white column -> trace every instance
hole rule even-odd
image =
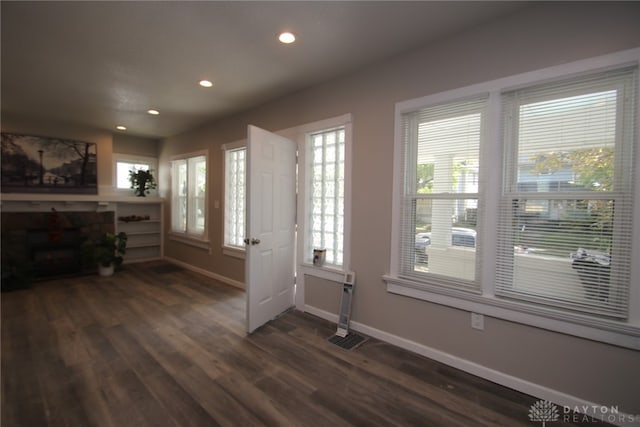
[[[447,247],[451,245],[451,236],[452,218],[454,207],[454,200],[433,200],[432,216],[431,245],[435,247]],[[451,193],[453,185],[453,154],[438,154],[436,158],[434,173],[433,193]]]

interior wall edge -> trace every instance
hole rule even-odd
[[[193,265],[168,256],[163,257],[164,260],[174,264],[190,271],[201,274],[205,276],[240,289],[246,290],[246,286],[245,283],[238,281],[222,275],[211,272],[211,271],[200,268]]]

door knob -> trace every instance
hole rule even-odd
[[[246,238],[243,240],[245,244],[250,245],[248,244],[255,245],[256,245],[260,243],[260,239],[253,238],[249,239],[250,238]]]

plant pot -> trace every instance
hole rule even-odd
[[[146,183],[144,182],[142,183],[141,183],[140,187],[135,189],[135,195],[138,197],[146,197],[145,191],[146,187]]]
[[[101,264],[98,265],[98,274],[101,276],[105,277],[112,276],[114,273],[114,265],[112,262],[110,265],[106,267]]]

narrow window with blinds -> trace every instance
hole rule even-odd
[[[244,250],[245,221],[246,203],[245,205],[246,195],[246,147],[241,148],[225,150],[225,209],[224,232],[224,245],[232,248]]]
[[[172,232],[200,238],[205,237],[206,213],[206,186],[207,158],[205,154],[191,157],[173,159],[172,164]]]
[[[310,134],[308,138],[308,163],[307,168],[310,177],[309,181],[307,211],[307,232],[305,260],[311,263],[314,249],[326,249],[325,260],[326,264],[338,267],[343,265],[344,259],[345,159],[345,127],[340,127]]]
[[[636,69],[623,69],[556,83],[531,87],[503,94],[504,150],[504,187],[499,216],[496,292],[497,296],[574,311],[623,319],[627,317],[632,246],[633,168]]]
[[[438,285],[475,290],[480,288],[476,279],[478,262],[476,255],[480,237],[477,232],[480,152],[483,136],[483,123],[486,97],[432,106],[403,114],[401,118],[404,166],[403,174],[404,182],[401,200],[400,253],[400,274],[405,277]]]

